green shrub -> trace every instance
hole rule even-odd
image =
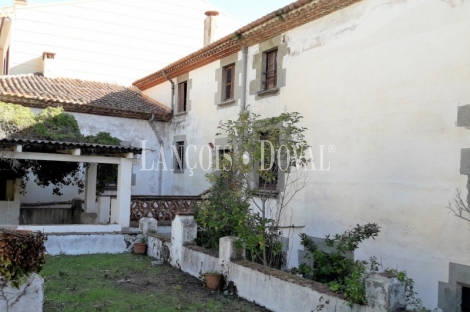
[[[11,282],[13,286],[17,287],[22,284],[30,273],[39,273],[41,270],[45,261],[44,254],[45,256],[44,235],[40,232],[34,232],[30,234],[21,235],[17,233],[4,230],[0,230],[0,271],[1,281],[6,282]]]
[[[307,258],[313,262],[313,266],[304,263],[292,271],[295,273],[299,273],[304,277],[329,285],[330,289],[335,292],[343,293],[350,304],[367,304],[365,292],[365,279],[367,275],[369,266],[373,270],[377,267],[375,259],[372,257],[370,262],[364,261],[356,261],[347,257],[348,254],[354,252],[364,240],[378,236],[379,228],[376,224],[368,224],[364,225],[357,225],[354,229],[347,231],[342,234],[337,234],[332,237],[328,235],[325,240],[326,245],[334,250],[329,253],[320,250],[316,244],[304,233],[300,234],[302,246],[308,251]]]

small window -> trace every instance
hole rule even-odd
[[[6,201],[7,199],[7,180],[0,179],[0,201]]]
[[[185,146],[184,141],[179,141],[178,143],[177,141],[175,145],[176,149],[176,153],[174,156],[174,167],[175,171],[180,171],[181,173],[184,169],[184,165],[185,159],[184,160],[185,155],[184,154],[185,150]]]
[[[269,90],[277,87],[277,58],[278,50],[272,50],[274,51],[267,52],[266,55],[266,59],[264,77],[264,90]]]
[[[187,81],[183,82],[178,84],[178,112],[186,112],[187,110]]]
[[[223,68],[223,96],[222,100],[223,102],[227,101],[232,100],[234,99],[235,69],[235,65],[233,64],[227,66]]]
[[[260,173],[259,175],[258,182],[258,186],[259,190],[276,190],[278,185],[278,167],[276,159],[275,158],[272,166],[269,170],[269,178],[271,179],[264,179],[267,177],[263,177]],[[269,140],[270,138],[269,132],[265,132],[260,134],[260,140]],[[269,164],[270,163],[266,163],[263,165],[268,166]],[[269,148],[268,144],[264,145]],[[276,158],[276,155],[272,156]]]
[[[462,289],[462,296],[461,311],[464,312],[470,312],[470,288],[468,287],[463,286]]]

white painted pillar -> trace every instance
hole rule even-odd
[[[85,213],[97,213],[96,193],[97,175],[97,169],[98,163],[90,163],[86,171],[85,192]]]
[[[121,162],[118,166],[117,194],[117,205],[116,209],[112,209],[112,214],[111,219],[123,227],[129,227],[130,223],[131,190],[132,166],[133,162],[133,158],[121,158]]]
[[[99,196],[98,199],[98,223],[102,224],[106,224],[110,222],[111,197],[107,196]]]
[[[194,213],[183,213],[181,212],[176,214],[175,218],[172,222],[171,233],[171,248],[170,252],[171,264],[176,267],[181,268],[182,263],[183,259],[183,245],[190,243],[194,243],[194,240],[197,236],[197,225],[194,219]]]

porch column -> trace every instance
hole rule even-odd
[[[89,166],[86,171],[85,194],[85,213],[97,213],[96,193],[97,175],[97,169],[98,163],[89,163]]]
[[[122,228],[129,227],[130,223],[131,190],[132,167],[133,161],[131,158],[121,158],[121,162],[118,166],[117,195],[116,207],[112,207],[111,218],[112,222],[120,224]]]

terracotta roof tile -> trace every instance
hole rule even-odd
[[[133,85],[138,87],[141,91],[166,81],[163,72],[169,77],[173,78],[232,54],[236,53],[245,47],[267,40],[294,28],[320,18],[358,2],[362,0],[299,0],[264,16],[209,45],[193,53],[188,55],[177,61],[154,73],[133,82]]]
[[[51,106],[61,106],[67,111],[77,112],[101,115],[141,119],[150,119],[154,114],[155,120],[166,121],[170,120],[172,116],[171,110],[162,104],[146,97],[136,87],[126,87],[114,84],[66,78],[51,78],[45,77],[40,74],[26,74],[22,75],[0,76],[0,101],[32,107],[45,108]]]

